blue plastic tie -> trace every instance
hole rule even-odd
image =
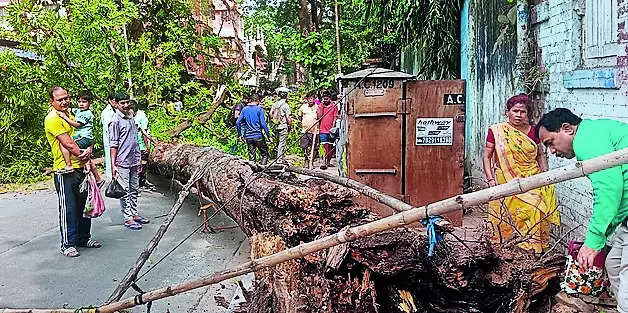
[[[428,256],[431,257],[433,253],[436,243],[440,242],[443,238],[443,233],[441,229],[435,223],[443,219],[443,216],[429,216],[428,218],[424,218],[420,223],[427,228],[427,233],[430,246]]]

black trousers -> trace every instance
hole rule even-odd
[[[54,173],[54,182],[58,197],[59,203],[59,224],[61,236],[61,248],[64,249],[73,246],[86,244],[90,237],[91,219],[83,217],[83,213],[87,199],[87,193],[79,193],[79,187],[85,177],[80,168],[71,173],[62,174]]]
[[[266,165],[268,160],[269,156],[268,148],[264,138],[263,137],[258,139],[246,139],[247,145],[248,150],[249,160],[257,162],[256,155],[256,150],[260,150],[261,160],[260,165]]]

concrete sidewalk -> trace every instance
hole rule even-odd
[[[122,217],[117,200],[106,198],[107,210],[103,216],[93,220],[91,237],[102,242],[103,247],[99,249],[80,249],[81,257],[68,259],[59,252],[58,201],[53,189],[26,194],[14,193],[0,194],[0,308],[75,308],[99,305],[103,303],[132,265],[165,218],[176,198],[176,193],[169,190],[169,181],[156,177],[150,177],[151,182],[157,185],[157,191],[142,191],[139,200],[139,209],[141,214],[151,219],[151,223],[144,226],[143,230],[133,231],[122,226]],[[141,288],[146,291],[210,274],[249,260],[249,246],[245,236],[238,228],[212,234],[196,233],[138,283]],[[221,296],[229,300],[237,287],[237,280],[229,280],[211,289],[202,288],[153,303],[153,312],[196,312],[226,312],[224,308],[216,306],[213,296]],[[191,195],[184,204],[156,250],[145,265],[142,272],[149,268],[202,223],[198,213],[198,200]],[[234,225],[233,221],[221,213],[211,221],[211,225]],[[135,307],[133,312],[144,312],[146,307]],[[124,297],[134,296],[136,292],[129,290]]]

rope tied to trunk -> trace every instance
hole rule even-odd
[[[433,256],[433,252],[436,244],[443,240],[443,231],[440,226],[436,224],[436,223],[444,218],[438,214],[434,216],[429,216],[421,220],[421,224],[427,228],[427,233],[429,244],[429,250],[428,255],[429,257]]]
[[[152,301],[146,302],[145,303],[142,297],[145,293],[135,282],[131,284],[131,287],[139,294],[134,297],[134,301],[135,305],[142,305],[146,304],[147,308],[147,313],[150,313],[152,305]]]

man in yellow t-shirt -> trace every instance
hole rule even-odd
[[[44,123],[46,137],[51,147],[53,158],[54,181],[59,201],[59,218],[61,237],[61,253],[69,257],[78,257],[79,253],[76,248],[78,246],[82,247],[97,248],[102,245],[98,242],[90,239],[91,219],[82,217],[87,198],[79,192],[79,187],[85,176],[80,168],[84,165],[84,161],[89,160],[91,153],[91,147],[82,152],[72,138],[73,128],[57,114],[58,110],[69,116],[70,97],[64,88],[56,86],[50,89],[49,95],[52,108],[45,118]],[[71,163],[75,170],[64,170],[65,162],[60,149],[61,144],[71,153]]]

